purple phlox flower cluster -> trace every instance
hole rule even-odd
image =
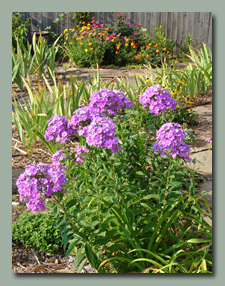
[[[119,91],[115,91],[105,88],[104,88],[99,91],[92,94],[90,98],[89,107],[90,107],[98,111],[107,115],[112,115],[116,116],[117,114],[117,110],[121,110],[124,106],[132,108],[133,106],[131,101],[125,96],[123,92]]]
[[[86,141],[89,146],[103,147],[107,148],[111,150],[113,154],[117,154],[118,150],[122,150],[122,146],[118,146],[119,140],[115,136],[116,131],[115,128],[115,123],[108,117],[107,117],[102,113],[100,113],[100,110],[95,107],[85,106],[75,111],[73,116],[72,116],[68,126],[76,132],[81,136],[86,137]]]
[[[191,151],[189,146],[183,142],[184,138],[185,138],[186,132],[181,129],[180,130],[181,125],[174,123],[167,123],[163,125],[162,125],[160,129],[157,132],[156,142],[153,146],[152,148],[156,151],[160,151],[161,152],[160,156],[167,155],[173,158],[177,157],[178,156],[187,160],[189,161],[193,160],[186,154]]]
[[[149,106],[150,113],[158,114],[161,110],[162,113],[164,113],[168,107],[174,110],[176,109],[176,100],[172,99],[171,95],[168,90],[164,88],[162,89],[160,85],[156,85],[152,87],[148,87],[145,91],[139,98],[139,102],[145,107]]]
[[[56,140],[54,141],[64,143],[68,141],[70,136],[73,135],[73,130],[69,128],[68,123],[68,122],[65,117],[61,116],[54,116],[46,123],[48,123],[48,127],[45,133],[45,137],[46,141]]]
[[[52,162],[60,162],[67,159],[66,158],[66,157],[61,156],[66,153],[62,150],[58,150],[60,151],[56,151],[53,155],[51,159],[52,159]]]
[[[209,143],[212,143],[212,137],[208,137],[210,138],[206,138],[205,141]]]
[[[66,153],[62,150],[58,150],[60,151],[56,151],[53,155],[51,159],[52,159],[52,168],[58,168],[58,166],[61,166],[61,170],[65,170],[66,168],[66,166],[62,167],[62,164],[65,159],[66,161],[66,157],[61,155],[65,154]]]
[[[84,127],[85,127],[90,124],[92,120],[94,117],[99,115],[98,109],[97,111],[96,109],[88,106],[83,106],[75,111],[73,114],[74,114],[71,118],[70,123],[69,121],[68,126],[77,136],[77,134],[81,135],[80,132],[81,132],[84,137],[86,135],[83,133]]]
[[[111,150],[113,154],[118,154],[118,150],[122,150],[122,147],[117,144],[119,144],[119,140],[115,136],[116,131],[115,130],[115,122],[112,121],[109,117],[101,116],[95,116],[89,126],[88,124],[84,129],[84,133],[86,136],[86,141],[89,146],[93,146],[110,149]]]
[[[80,164],[84,162],[83,161],[82,159],[86,157],[86,153],[90,152],[89,151],[89,149],[88,149],[84,146],[78,146],[75,150],[76,154],[75,155],[75,161]]]
[[[27,165],[24,172],[18,178],[16,183],[20,197],[20,201],[26,201],[26,205],[29,210],[33,213],[40,210],[45,210],[45,202],[43,198],[51,196],[51,193],[61,191],[63,186],[66,182],[65,174],[64,176],[63,171],[65,170],[61,168],[60,163],[56,163],[52,166],[48,166],[42,163],[35,165]]]

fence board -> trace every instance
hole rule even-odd
[[[212,23],[213,25],[212,18],[212,13],[210,13],[210,20],[209,31],[208,44],[211,50],[212,50]]]
[[[183,22],[182,31],[182,35],[181,44],[183,44],[186,40],[188,32],[188,13],[184,12],[183,15]]]
[[[177,34],[176,38],[173,38],[177,40],[176,41],[181,47],[182,43],[182,37],[183,21],[183,12],[179,12],[178,14],[177,27]]]
[[[201,44],[199,40],[207,44],[212,48],[212,12],[126,12],[126,17],[129,17],[129,21],[131,24],[138,23],[148,30],[151,35],[154,39],[156,26],[162,25],[164,34],[169,38],[174,39],[181,46],[187,38],[188,34],[194,35],[192,45],[199,48]],[[59,15],[63,12],[20,12],[24,21],[28,18],[31,18],[31,25],[28,27],[28,31],[38,31],[39,29],[44,30],[47,26],[51,26],[53,31],[58,34],[62,33],[64,29],[74,27],[74,22],[72,18],[75,12],[68,13],[68,18],[62,21]],[[112,15],[116,12],[92,12],[90,16],[94,16],[96,21],[107,24],[113,24],[114,19]],[[57,17],[61,20],[57,23],[52,23]]]
[[[151,34],[150,34],[153,39],[155,36],[156,21],[156,17],[157,15],[156,14],[158,13],[154,12],[153,12],[151,16]]]
[[[171,19],[172,13],[170,12],[168,12],[167,23],[167,30],[166,34],[170,39],[171,35]]]

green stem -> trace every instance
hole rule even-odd
[[[84,239],[84,237],[83,233],[80,232],[73,221],[68,213],[64,207],[63,204],[60,203],[58,199],[57,199],[55,195],[53,195],[54,198],[58,205],[62,208],[68,219],[72,227],[75,229],[76,233],[80,235],[84,240],[86,242],[87,242],[86,239]]]
[[[115,190],[117,195],[118,205],[119,211],[121,209],[120,202],[119,190],[118,190],[117,186],[117,182],[115,174],[115,172],[113,164],[111,160],[111,159],[110,157],[110,161],[112,168],[113,174],[113,178],[115,185]]]

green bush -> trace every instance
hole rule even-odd
[[[27,27],[30,25],[30,21],[31,19],[29,18],[25,21],[22,20],[22,17],[20,13],[18,12],[12,15],[12,45],[15,50],[17,49],[17,42],[16,38],[18,38],[23,41],[24,40],[26,35],[27,35],[28,29]]]
[[[75,29],[65,29],[63,32],[64,40],[64,48],[70,60],[78,66],[92,67],[96,67],[97,64],[102,66],[109,65],[125,66],[133,63],[137,58],[140,63],[149,63],[157,65],[167,58],[169,52],[165,45],[156,41],[153,41],[146,29],[144,29],[139,23],[133,24],[129,23],[129,18],[125,18],[125,14],[116,14],[114,24],[110,25],[101,24],[92,17],[91,23],[82,22],[81,25],[77,25]],[[144,54],[143,59],[139,54]],[[153,45],[150,51],[149,45]]]
[[[55,253],[58,252],[61,246],[61,239],[60,230],[54,226],[56,225],[55,220],[52,215],[47,213],[43,214],[44,213],[37,213],[33,214],[28,212],[26,215],[21,215],[16,223],[12,227],[12,240],[17,243],[22,243],[26,249],[29,248],[37,249],[41,252]]]

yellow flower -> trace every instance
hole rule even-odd
[[[162,49],[166,51],[168,49],[164,48]]]
[[[92,45],[91,41],[90,43],[89,41],[88,45]]]
[[[73,42],[68,43],[71,45],[72,43]]]
[[[156,50],[156,53],[159,53],[159,50]]]
[[[80,44],[81,45],[83,45],[82,41]]]
[[[177,105],[178,109],[180,106],[181,105]]]
[[[90,49],[91,50],[93,50],[92,46]]]
[[[114,42],[114,39],[112,39],[111,42]]]
[[[192,110],[190,109],[187,111],[192,112]]]
[[[185,101],[190,104],[194,104],[195,103],[188,100]]]
[[[64,29],[63,33],[65,34],[67,31],[67,29]]]
[[[64,46],[66,43],[67,42],[64,42]]]
[[[80,26],[79,25],[75,26],[79,28]]]
[[[88,49],[83,50],[86,52],[88,52]]]
[[[128,46],[128,43],[125,43],[125,46]]]
[[[106,31],[110,30],[108,29],[110,28],[105,28]]]
[[[74,32],[74,29],[70,29],[71,32]]]
[[[82,24],[85,24],[85,22],[82,22]]]
[[[79,37],[76,37],[75,40],[79,40]]]
[[[147,54],[146,57],[149,57],[149,54]]]
[[[130,40],[128,38],[124,41],[128,42]]]
[[[136,44],[133,42],[131,42],[131,46],[134,46]]]

